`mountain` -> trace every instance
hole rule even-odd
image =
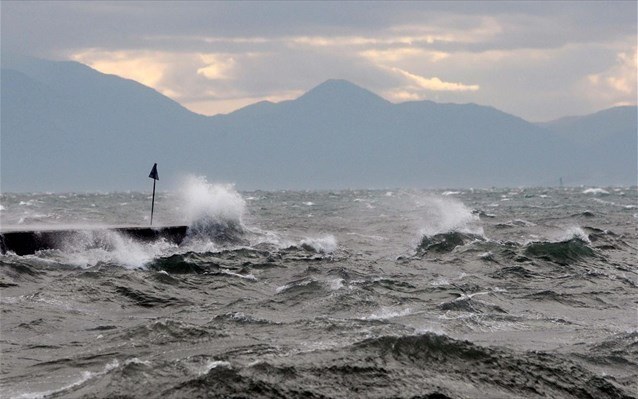
[[[247,148],[246,143],[260,151],[238,151],[221,167],[225,175],[253,186],[262,181],[274,181],[277,186],[309,187],[450,186],[479,186],[525,184],[538,184],[558,181],[558,176],[551,172],[551,180],[546,179],[548,172],[562,164],[558,151],[557,138],[547,131],[520,119],[491,108],[474,105],[439,104],[427,101],[393,104],[366,90],[345,81],[329,80],[295,100],[274,104],[261,103],[235,112],[213,121],[214,131],[224,136],[220,146],[227,148]]]
[[[638,106],[619,106],[597,112],[589,115],[561,118],[557,120],[540,124],[539,125],[554,132],[559,136],[571,142],[573,146],[572,151],[578,151],[583,162],[581,173],[594,177],[601,175],[605,169],[611,171],[612,176],[605,177],[611,182],[629,182],[634,185],[638,183],[636,175],[638,167]],[[602,169],[598,166],[602,160],[607,168]]]
[[[259,102],[229,114],[210,117],[194,114],[156,91],[133,81],[100,73],[79,63],[2,56],[1,79],[1,191],[145,190],[147,170],[156,161],[165,188],[182,173],[206,174],[210,180],[235,182],[242,189],[321,189],[395,187],[430,187],[552,185],[562,176],[567,184],[635,184],[636,169],[629,150],[636,137],[625,136],[629,121],[611,116],[601,126],[623,126],[622,134],[588,137],[575,145],[559,126],[567,125],[566,120],[539,126],[492,108],[473,104],[445,104],[423,101],[394,104],[365,89],[344,80],[328,80],[296,99],[279,103]],[[629,156],[618,157],[601,149],[623,147]]]
[[[538,124],[538,125],[549,129],[563,136],[576,142],[600,142],[618,134],[623,135],[636,136],[636,128],[638,121],[638,107],[634,106],[619,106],[597,112],[589,115],[564,117],[553,121]]]
[[[146,169],[155,162],[165,166],[177,167],[179,161],[173,159],[174,150],[182,144],[180,136],[190,137],[207,130],[208,118],[194,114],[156,91],[136,82],[100,73],[77,62],[57,62],[24,58],[2,58],[1,83],[1,140],[2,191],[21,191],[40,190],[53,191],[83,189],[91,190],[139,187],[139,179],[130,171]],[[181,145],[182,153],[187,148]]]

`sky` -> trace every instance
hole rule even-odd
[[[568,115],[583,115],[618,105],[637,104],[637,1],[493,2],[187,2],[1,1],[1,50],[48,59],[78,61],[102,72],[132,79],[151,87],[197,113],[209,115],[229,112],[262,100],[277,102],[295,98],[327,79],[345,79],[372,91],[393,102],[423,100],[488,105],[533,122],[547,121]]]

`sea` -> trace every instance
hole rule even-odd
[[[163,239],[147,243],[108,229],[113,226],[147,226],[150,222],[151,194],[137,192],[0,194],[1,230],[73,229],[78,235],[60,247],[22,256],[10,252],[0,255],[0,398],[638,398],[638,191],[636,187],[578,187],[429,190],[414,189],[238,192],[232,185],[210,183],[203,177],[190,177],[177,190],[156,194],[153,226],[189,225],[189,236],[180,246]]]

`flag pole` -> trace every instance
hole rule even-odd
[[[160,179],[159,178],[157,170],[157,163],[155,163],[148,177],[153,179],[153,184],[152,205],[151,212],[150,225],[152,226],[154,210],[155,191],[156,185],[156,181]]]
[[[153,186],[152,203],[151,216],[150,220],[150,224],[152,227],[154,209],[155,191],[156,184],[156,180],[154,178],[153,180]]]

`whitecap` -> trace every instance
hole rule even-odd
[[[363,320],[383,320],[392,318],[405,316],[411,314],[412,312],[410,308],[406,308],[397,310],[397,309],[388,308],[383,307],[380,310],[369,315],[361,318]]]
[[[609,193],[609,192],[601,188],[588,188],[581,193],[585,194],[604,195],[608,195]]]
[[[231,368],[231,366],[230,362],[226,361],[214,360],[216,361],[211,361],[207,363],[202,374],[204,374],[215,368],[222,367],[227,368]]]
[[[335,279],[329,280],[326,282],[331,290],[334,291],[336,291],[344,287],[343,282],[345,281],[341,278],[337,278]]]
[[[435,280],[431,282],[430,283],[431,286],[436,286],[434,287],[441,286],[445,286],[450,285],[450,283],[448,279],[443,277],[440,277]]]
[[[74,382],[57,389],[48,391],[41,392],[25,393],[14,396],[13,397],[17,399],[36,399],[49,397],[63,392],[81,385],[90,380],[96,377],[102,376],[119,367],[120,363],[116,359],[106,364],[103,370],[98,372],[87,371],[83,371],[80,378]]]
[[[220,269],[221,273],[235,277],[255,281],[257,281],[257,278],[252,274],[243,275],[238,273],[235,273],[229,270],[225,269]]]
[[[301,247],[307,247],[312,248],[315,252],[320,253],[324,253],[329,254],[334,252],[337,248],[337,242],[336,238],[332,235],[325,235],[321,237],[303,239],[301,242]]]
[[[308,280],[304,280],[291,283],[287,284],[284,285],[276,288],[275,291],[278,294],[282,292],[286,291],[294,287],[297,287],[306,286],[314,282],[314,280],[310,279],[306,279]]]
[[[422,223],[426,225],[420,231],[420,236],[432,236],[437,234],[446,233],[454,231],[469,234],[483,236],[484,232],[480,224],[480,217],[474,213],[460,201],[450,197],[442,198],[433,197],[425,199],[421,206],[424,210],[424,219]]]
[[[556,237],[556,240],[560,242],[569,240],[574,239],[579,239],[587,243],[591,243],[588,235],[581,227],[577,226],[571,226],[566,229],[563,233]]]

